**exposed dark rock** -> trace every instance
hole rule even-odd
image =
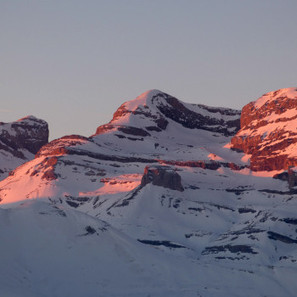
[[[243,253],[256,254],[258,253],[254,251],[251,246],[245,245],[223,245],[221,246],[216,246],[206,247],[202,253],[203,255],[212,254],[216,254],[222,252],[228,252],[226,251],[233,253]]]
[[[294,168],[290,167],[285,171],[281,173],[274,175],[273,178],[278,179],[285,181],[287,181],[289,185],[289,188],[292,189],[296,186],[297,186],[297,173]]]
[[[45,171],[42,176],[42,179],[45,179],[49,181],[54,180],[56,180],[58,176],[55,174],[54,169],[48,169],[50,170]]]
[[[144,128],[149,131],[161,132],[163,130],[158,127],[152,126],[148,126]]]
[[[168,118],[183,125],[184,127],[192,129],[201,129],[209,131],[216,132],[223,134],[227,136],[233,135],[239,130],[240,126],[240,111],[233,110],[229,109],[208,107],[203,105],[195,105],[203,111],[201,113],[195,112],[189,109],[184,105],[177,99],[167,94],[163,93],[161,94],[155,95],[159,97],[162,96],[166,100],[167,104],[159,104],[158,107],[161,112]],[[205,116],[203,110],[210,114]],[[230,118],[224,120],[224,116],[229,116]],[[217,116],[219,113],[220,117]]]
[[[189,207],[188,210],[191,210],[201,212],[205,210],[204,208],[194,207]]]
[[[278,174],[276,174],[272,177],[275,179],[283,180],[284,181],[288,181],[288,172],[286,171],[283,172]]]
[[[155,123],[156,123],[158,128],[162,130],[165,130],[167,128],[168,122],[165,118],[161,118],[161,117],[157,119],[156,118]]]
[[[268,238],[271,238],[269,239],[280,241],[284,243],[290,244],[297,243],[297,239],[293,239],[287,236],[285,236],[281,234],[275,232],[269,231],[266,233],[268,234]]]
[[[137,195],[141,189],[141,186],[139,186],[126,195],[124,199],[118,202],[116,202],[113,204],[107,209],[108,211],[114,207],[124,207],[129,205],[131,201],[135,199],[137,196]]]
[[[297,225],[297,218],[284,218],[279,220],[282,221],[288,224]]]
[[[121,139],[123,139],[128,138],[126,136],[118,134],[114,134],[115,136]]]
[[[143,129],[130,126],[121,126],[117,128],[119,129],[118,130],[126,134],[137,136],[141,136],[145,137],[146,136],[150,136],[150,135],[147,131]]]
[[[181,178],[179,174],[173,169],[171,167],[165,166],[155,165],[157,166],[146,166],[144,172],[144,174],[142,178],[141,185],[142,187],[149,183],[151,183],[154,185],[160,186],[174,190],[183,191],[184,191],[184,189],[181,183]]]
[[[43,174],[42,179],[44,179],[48,180],[48,181],[57,179],[58,177],[58,176],[55,172],[55,167],[58,162],[58,158],[56,157],[48,157],[42,162],[41,162],[40,166],[44,172],[45,169],[45,171]]]
[[[238,211],[240,214],[245,213],[256,213],[256,210],[249,208],[239,208]]]
[[[96,231],[93,227],[89,226],[88,225],[85,229],[87,233],[88,234],[92,234],[96,233]]]
[[[144,240],[136,239],[140,242],[144,244],[156,246],[162,246],[170,248],[185,248],[187,247],[177,244],[176,244],[166,240],[161,241],[157,240]]]
[[[68,200],[66,200],[66,203],[70,206],[76,208],[79,206],[79,203]]]
[[[297,172],[290,167],[288,170],[288,178],[289,188],[292,188],[296,186],[297,184]]]
[[[210,160],[212,161],[203,161],[199,160],[195,161],[185,161],[165,160],[159,160],[160,163],[165,164],[177,166],[188,167],[194,167],[212,170],[216,170],[221,167],[229,168],[233,170],[240,170],[246,168],[246,166],[240,166],[230,162],[229,163],[225,162],[221,162]]]
[[[65,199],[66,203],[72,207],[76,208],[91,200],[91,198],[86,196],[84,197],[74,197],[70,195],[65,195]]]
[[[261,189],[257,191],[271,194],[288,195],[293,194],[297,194],[297,190],[293,189],[292,189],[288,191],[282,191],[267,189]]]
[[[240,195],[240,194],[245,192],[249,190],[245,189],[239,189],[237,188],[233,189],[227,188],[226,191],[229,192],[234,193],[236,195]]]

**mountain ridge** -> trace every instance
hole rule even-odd
[[[208,130],[216,132],[223,132],[227,135],[231,135],[234,131],[239,129],[239,122],[238,117],[240,113],[239,111],[226,108],[220,108],[208,107],[204,105],[184,103],[172,96],[158,90],[150,90],[137,97],[136,99],[123,103],[114,114],[113,118],[108,124],[98,127],[95,134],[100,134],[119,126],[126,127],[130,127],[130,133],[133,135],[144,136],[148,135],[150,131],[154,131],[159,132],[166,129],[168,122],[168,118],[182,125],[187,128],[194,129],[196,128]],[[143,131],[137,130],[137,121],[142,115],[149,122]],[[228,116],[233,117],[235,118],[228,119]],[[220,129],[220,131],[216,131],[216,129]],[[132,126],[134,131],[131,130]]]
[[[252,151],[243,152],[244,148],[237,144],[245,141],[245,132],[255,124],[264,128],[272,122],[256,123],[246,121],[239,131],[240,111],[185,103],[167,94],[154,90],[143,94],[131,102],[125,103],[116,111],[113,119],[89,137],[70,135],[54,140],[40,148],[34,159],[17,168],[5,179],[0,182],[0,218],[1,222],[0,239],[4,243],[0,258],[4,264],[0,268],[0,287],[6,293],[16,292],[32,297],[60,297],[68,295],[92,297],[99,293],[103,296],[120,296],[124,291],[127,296],[197,296],[210,297],[219,296],[294,296],[297,289],[296,283],[293,279],[296,272],[297,251],[296,244],[296,189],[293,181],[294,169],[280,166],[278,171],[273,166],[266,171],[255,170],[259,148],[258,143],[249,142]],[[272,116],[265,113],[273,100],[269,100],[258,109],[264,108],[263,119]],[[47,266],[56,277],[48,278]],[[29,252],[22,256],[22,248]],[[16,275],[21,282],[8,275]],[[10,243],[14,248],[7,252]],[[272,178],[277,172],[279,179]],[[280,114],[287,114],[284,109]]]

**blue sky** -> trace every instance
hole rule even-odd
[[[248,0],[207,0],[203,1],[179,0],[130,0],[86,1],[68,0],[10,1],[0,0],[0,121],[9,122],[30,114],[47,120],[50,126],[51,139],[68,134],[80,134],[88,136],[95,132],[96,127],[109,121],[114,111],[125,101],[130,100],[147,90],[156,88],[166,92],[186,102],[229,107],[240,109],[249,102],[255,100],[264,93],[281,88],[297,86],[297,40],[296,36],[297,22],[297,1],[293,0]]]

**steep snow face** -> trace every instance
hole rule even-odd
[[[49,131],[48,130],[48,124],[44,121],[33,116],[29,116],[18,120],[17,122],[7,123],[0,123],[0,180],[6,177],[10,171],[17,167],[25,162],[34,158],[34,154],[40,149],[40,147],[48,142]]]
[[[241,129],[231,140],[232,147],[238,149],[242,150],[246,153],[251,155],[251,168],[254,170],[275,170],[288,169],[289,166],[296,166],[297,162],[297,155],[296,151],[297,145],[297,88],[287,88],[265,94],[256,101],[250,103],[243,108],[241,119]]]

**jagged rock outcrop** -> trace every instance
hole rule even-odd
[[[297,166],[297,155],[296,151],[297,145],[297,132],[296,128],[297,124],[297,88],[287,88],[265,94],[256,101],[249,103],[242,109],[241,120],[241,130],[231,139],[232,149],[240,150],[251,155],[250,164],[251,169],[255,171],[287,170],[291,166]]]
[[[181,178],[179,174],[172,168],[168,166],[163,166],[157,165],[155,166],[146,166],[144,170],[144,174],[141,181],[141,186],[145,186],[146,184],[151,183],[154,185],[160,186],[174,190],[180,191],[184,191],[184,189],[181,182]]]
[[[234,135],[234,133],[238,131],[240,127],[240,123],[239,119],[240,111],[224,108],[214,108],[199,104],[196,105],[192,104],[184,104],[177,99],[164,93],[159,95],[164,98],[167,104],[160,104],[158,107],[162,114],[187,128],[194,129],[200,129],[220,133],[226,136]]]
[[[33,116],[28,116],[17,121],[9,123],[0,122],[0,178],[7,176],[9,171],[29,160],[33,159],[35,154],[37,153],[40,148],[48,142],[49,132],[48,125],[46,121],[37,118]]]

